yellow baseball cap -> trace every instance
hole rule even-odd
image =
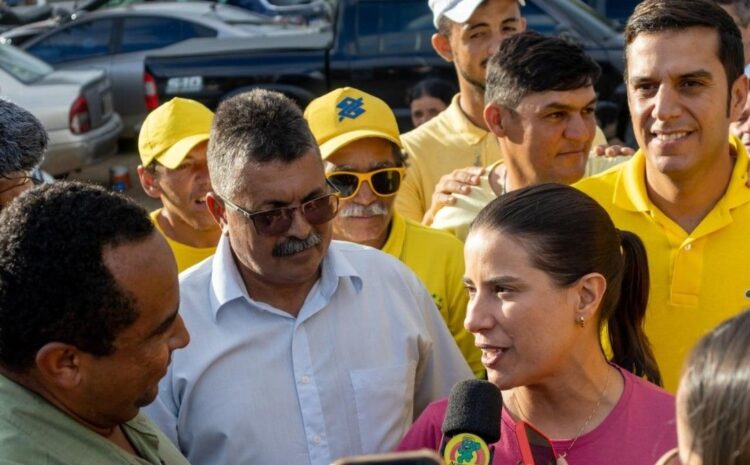
[[[357,89],[349,87],[333,90],[325,95],[314,100],[307,106],[304,115],[320,148],[322,158],[325,159],[342,147],[357,140],[370,137],[384,138],[402,147],[398,125],[394,114],[388,105],[380,99]]]
[[[214,114],[202,104],[193,100],[176,97],[153,110],[146,118],[139,133],[138,146],[142,165],[147,166],[155,160],[169,169],[176,169],[194,147],[200,143],[208,140]]]

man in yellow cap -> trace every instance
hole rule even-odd
[[[138,168],[138,174],[144,190],[150,197],[161,199],[163,207],[152,212],[150,216],[156,227],[166,239],[174,254],[180,272],[214,254],[220,235],[220,229],[205,206],[205,197],[211,188],[207,167],[206,154],[213,113],[200,103],[189,99],[175,98],[152,111],[144,122],[139,135],[138,145],[142,163]]]
[[[387,104],[378,98],[356,89],[347,87],[335,90],[311,102],[304,113],[325,162],[327,179],[340,191],[340,211],[333,221],[333,239],[349,241],[379,249],[399,259],[417,275],[428,290],[463,354],[476,375],[482,375],[481,353],[474,345],[473,337],[463,327],[467,298],[463,283],[463,248],[461,242],[449,234],[422,226],[395,213],[393,207],[405,170],[405,159],[395,116]]]

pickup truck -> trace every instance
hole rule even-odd
[[[439,77],[456,82],[454,67],[440,58],[431,47],[431,36],[435,31],[427,0],[330,0],[335,13],[333,21],[277,31],[247,39],[193,39],[149,54],[145,60],[144,86],[151,107],[177,96],[195,99],[213,108],[229,96],[257,87],[277,90],[291,97],[303,107],[312,99],[338,87],[353,86],[382,98],[393,108],[404,130],[409,128],[405,94],[410,86],[427,77]],[[623,41],[618,32],[579,0],[528,0],[523,12],[531,29],[577,42],[602,66],[603,76],[597,86],[603,115],[615,120],[623,114],[622,65]],[[605,129],[611,121],[599,122]]]

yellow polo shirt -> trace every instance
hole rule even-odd
[[[166,235],[160,226],[157,219],[161,209],[160,208],[150,213],[150,218],[157,229],[166,240],[174,255],[177,263],[179,273],[190,267],[213,255],[217,247],[200,248],[194,247],[174,240]]]
[[[600,175],[582,180],[575,186],[594,198],[608,211],[617,227],[638,234],[645,244],[648,256],[651,285],[646,318],[646,333],[649,337],[667,389],[675,392],[683,362],[698,339],[726,319],[750,307],[750,189],[745,186],[748,168],[748,154],[738,139],[731,138],[730,143],[736,150],[737,156],[730,183],[724,195],[690,235],[651,203],[646,191],[644,154],[639,150],[631,160]]]
[[[464,113],[459,104],[459,94],[457,94],[447,109],[426,123],[400,137],[408,156],[406,176],[395,201],[396,210],[403,216],[417,222],[421,222],[425,212],[429,208],[435,187],[442,176],[454,170],[471,166],[487,166],[503,158],[496,138],[492,133],[474,125]]]
[[[463,283],[464,269],[463,244],[449,233],[435,230],[405,219],[397,213],[394,213],[388,238],[381,250],[400,260],[416,274],[430,293],[448,328],[475,375],[479,377],[484,376],[484,368],[481,362],[481,352],[474,344],[474,337],[464,327],[463,323],[465,318],[468,296]]]

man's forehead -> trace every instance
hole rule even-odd
[[[701,68],[705,69],[714,66],[722,67],[718,54],[718,34],[714,29],[706,27],[690,27],[684,29],[642,33],[635,37],[626,49],[628,78],[632,79],[639,75],[647,76],[654,73],[685,74],[691,73]]]
[[[465,29],[481,24],[486,23],[490,25],[500,23],[515,21],[521,19],[521,11],[517,0],[487,0],[477,7],[470,18],[466,22],[458,25],[460,28]]]
[[[306,155],[290,162],[276,161],[248,164],[241,174],[242,178],[240,189],[239,200],[251,203],[253,205],[263,205],[269,203],[293,203],[325,190],[326,183],[322,160],[317,153],[314,158]]]
[[[579,109],[596,103],[596,93],[593,84],[575,89],[565,90],[551,90],[539,92],[533,92],[523,97],[519,103],[518,108],[525,108],[541,110],[552,107],[563,109]]]

